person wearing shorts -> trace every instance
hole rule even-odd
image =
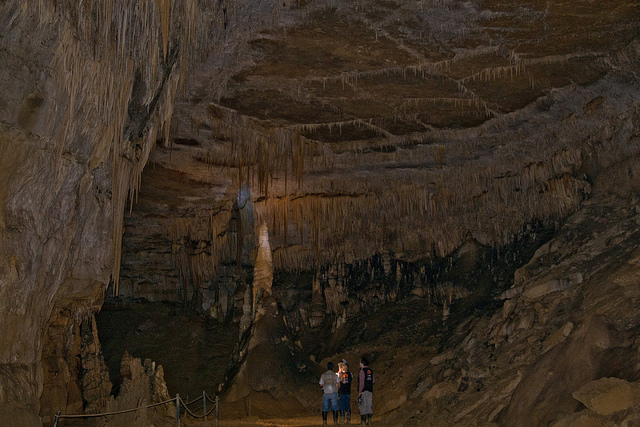
[[[338,391],[339,381],[338,374],[332,370],[335,368],[333,362],[327,362],[327,371],[321,375],[319,383],[323,391],[322,416],[324,425],[326,425],[328,413],[331,409],[333,416],[334,424],[337,424],[338,418]]]
[[[373,416],[372,404],[373,386],[375,382],[373,371],[369,366],[369,362],[367,357],[363,356],[360,363],[360,371],[358,377],[358,392],[359,390],[358,402],[361,421],[360,425],[370,425],[372,422],[372,414]]]

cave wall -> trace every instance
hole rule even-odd
[[[260,192],[259,179],[252,180],[252,222],[268,224],[276,272],[305,272],[315,280],[301,280],[296,294],[291,279],[284,279],[287,295],[283,304],[307,300],[309,294],[317,293],[315,309],[302,304],[294,315],[299,326],[314,326],[328,315],[336,322],[358,312],[364,300],[389,301],[416,291],[427,297],[448,287],[442,277],[410,271],[417,265],[444,262],[460,251],[473,250],[474,246],[500,251],[531,230],[526,228],[535,223],[552,229],[590,197],[593,180],[606,169],[639,152],[637,133],[639,118],[637,85],[628,74],[638,60],[637,42],[619,53],[618,70],[587,86],[570,86],[555,90],[520,110],[475,128],[431,133],[432,145],[403,148],[388,154],[371,152],[340,154],[342,166],[319,167],[299,185],[283,186],[284,177],[276,174],[267,193]],[[128,257],[121,273],[127,297],[188,302],[192,294],[178,297],[186,285],[207,297],[193,306],[223,320],[242,307],[242,268],[236,268],[237,259],[244,268],[250,267],[251,229],[238,238],[238,213],[232,208],[238,184],[225,177],[225,170],[201,161],[182,165],[180,158],[202,159],[208,149],[206,137],[182,131],[193,142],[177,144],[170,150],[158,150],[155,155],[156,168],[146,171],[140,199],[126,219],[128,225],[123,242]],[[418,163],[425,159],[413,151],[430,150],[445,143],[451,160],[441,167],[403,168],[399,165],[416,155]],[[376,169],[376,173],[361,179],[348,179],[344,174],[349,160],[375,168],[385,165],[390,170]],[[163,184],[170,175],[176,187]],[[239,242],[244,256],[237,256]]]
[[[23,419],[25,425],[37,425],[44,380],[51,381],[44,390],[65,390],[73,396],[70,409],[77,409],[76,378],[64,374],[53,379],[51,372],[75,373],[74,360],[80,350],[75,344],[80,324],[100,308],[109,282],[117,294],[124,209],[135,200],[140,184],[140,175],[157,141],[167,146],[176,94],[191,71],[188,64],[202,62],[211,57],[219,72],[211,77],[214,84],[234,66],[248,33],[276,23],[280,9],[289,5],[271,1],[247,2],[225,1],[211,3],[194,0],[145,2],[132,1],[71,2],[66,0],[54,2],[28,1],[6,1],[0,5],[2,32],[0,39],[0,81],[3,87],[0,102],[0,260],[0,324],[3,332],[0,336],[0,404],[8,419]],[[63,368],[42,365],[50,360],[69,365]]]
[[[225,85],[218,84],[251,60],[240,46],[254,33],[277,22],[276,8],[299,2],[174,2],[167,0],[152,2],[46,2],[34,1],[4,1],[0,6],[0,79],[3,89],[0,105],[0,409],[0,417],[23,420],[25,425],[38,425],[43,393],[62,390],[70,410],[77,410],[80,392],[74,358],[83,352],[78,340],[81,327],[101,305],[109,282],[118,294],[123,216],[138,194],[142,172],[157,142],[167,150],[175,101],[185,79],[209,75],[186,89],[178,135],[189,131],[191,118],[203,130],[186,136],[238,139],[232,158],[259,157],[254,171],[238,168],[237,175],[252,174],[256,224],[269,223],[275,269],[327,268],[329,288],[338,288],[341,266],[384,255],[389,247],[403,261],[422,256],[425,252],[446,256],[463,243],[472,229],[474,238],[486,245],[507,243],[533,216],[550,222],[575,210],[590,190],[589,180],[602,169],[638,152],[637,41],[603,60],[605,77],[594,85],[554,90],[524,110],[498,118],[477,129],[434,132],[432,142],[420,138],[394,140],[395,150],[370,152],[353,143],[334,153],[307,152],[314,168],[330,162],[327,172],[351,167],[356,152],[361,166],[380,161],[394,171],[367,182],[346,197],[334,187],[345,175],[324,175],[322,169],[295,192],[285,185],[266,186],[283,163],[277,156],[264,163],[265,145],[275,141],[277,155],[289,155],[300,141],[288,133],[266,130],[252,119],[194,101],[202,93],[222,97]],[[165,242],[209,245],[211,259],[193,260],[198,252],[179,257],[177,269],[192,281],[196,272],[209,279],[230,248],[218,245],[216,239],[231,223],[232,208],[223,202],[219,220],[194,215],[195,227],[187,223],[169,224]],[[435,159],[446,141],[446,158],[462,159],[425,173],[407,168],[400,176],[395,166],[399,156]],[[289,170],[291,182],[301,181],[302,155],[296,155]],[[219,194],[237,194],[226,177]],[[212,166],[207,151],[200,153],[204,170]],[[340,306],[339,290],[327,300],[330,306]],[[192,71],[186,66],[197,59],[208,65]],[[402,224],[399,229],[382,229],[374,216],[386,224]],[[192,238],[186,231],[204,229],[205,238]],[[192,100],[201,111],[193,115],[185,105]],[[166,166],[171,153],[168,149],[157,161]],[[480,147],[479,155],[457,156]],[[503,141],[520,141],[516,149]],[[49,394],[43,401],[59,402]],[[476,209],[484,214],[479,225]],[[213,270],[200,269],[205,261]]]
[[[168,132],[174,97],[192,45],[197,47],[195,30],[198,4],[194,1],[182,2],[66,2],[8,1],[0,6],[2,24],[0,77],[4,91],[0,105],[0,241],[0,326],[0,400],[2,424],[39,425],[40,397],[51,389],[72,390],[77,379],[64,374],[63,367],[46,366],[52,359],[70,366],[66,373],[77,371],[72,365],[79,350],[74,337],[76,326],[99,308],[108,282],[117,277],[122,219],[126,202],[137,191],[140,173],[160,132]],[[77,410],[77,389],[74,398],[69,398],[70,410]],[[54,378],[43,374],[43,369],[61,373]],[[64,329],[49,335],[48,328]],[[52,336],[65,342],[47,342]],[[63,362],[54,356],[60,349]]]

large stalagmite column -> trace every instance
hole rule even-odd
[[[263,223],[260,228],[258,240],[258,248],[255,267],[254,268],[253,293],[253,312],[255,316],[259,301],[264,296],[268,296],[272,295],[273,269],[272,255],[270,246],[267,226]]]
[[[267,226],[263,223],[260,228],[258,236],[258,248],[254,270],[253,282],[251,289],[247,288],[244,298],[243,310],[243,314],[240,321],[239,338],[242,339],[242,336],[256,319],[258,304],[262,297],[272,295],[273,269],[272,255],[270,246]]]
[[[296,399],[292,396],[284,397],[289,393],[296,394],[295,387],[282,389],[283,377],[291,386],[308,377],[301,373],[302,364],[295,348],[287,337],[287,330],[285,326],[272,290],[273,276],[272,256],[266,224],[262,224],[259,231],[258,248],[254,270],[253,292],[252,321],[247,325],[248,312],[244,316],[244,335],[241,328],[241,339],[234,352],[232,364],[228,368],[227,377],[223,386],[226,390],[225,399],[229,402],[245,402],[244,405],[264,405],[265,399],[250,400],[254,393],[267,393],[271,398],[297,405]],[[267,407],[257,408],[261,411],[268,411]]]

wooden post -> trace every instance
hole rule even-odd
[[[180,399],[179,394],[176,394],[176,410],[177,422],[177,426],[180,427]]]
[[[203,405],[204,421],[205,427],[207,424],[207,407],[206,402],[207,404],[206,398],[206,394],[204,390],[202,395]]]
[[[215,399],[216,411],[215,409],[216,415],[215,417],[216,421],[216,427],[218,427],[219,411],[219,402],[218,395],[216,395]]]

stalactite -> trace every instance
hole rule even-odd
[[[160,14],[161,18],[162,49],[164,61],[166,62],[169,40],[169,33],[171,18],[171,7],[172,3],[171,0],[156,0],[157,8]]]
[[[256,203],[256,217],[258,221],[268,219],[275,236],[286,236],[293,222],[303,246],[277,246],[273,257],[277,268],[303,269],[309,265],[319,265],[329,262],[341,253],[357,253],[357,259],[390,248],[401,251],[403,247],[411,247],[416,239],[416,228],[399,225],[392,226],[401,234],[392,242],[383,240],[379,231],[380,224],[422,224],[420,238],[432,243],[441,257],[450,254],[465,239],[470,228],[481,230],[498,242],[507,244],[513,233],[533,211],[539,212],[540,217],[551,218],[574,210],[581,199],[581,193],[588,192],[588,184],[573,177],[569,172],[579,164],[581,157],[579,150],[562,149],[546,160],[523,165],[522,172],[500,178],[500,172],[491,167],[482,170],[460,167],[455,171],[439,171],[422,172],[429,177],[417,180],[401,176],[391,177],[376,184],[369,183],[351,193],[302,193],[294,197],[268,197]],[[432,150],[437,165],[444,154],[444,146],[434,146]],[[441,178],[449,173],[459,177],[455,182],[444,182]],[[368,248],[352,247],[354,243],[363,240],[370,242]],[[474,200],[478,208],[466,209],[470,200]],[[495,228],[495,216],[500,216],[501,228]],[[333,187],[333,182],[326,182],[325,190]],[[355,180],[347,188],[354,189]],[[542,184],[547,190],[539,192]],[[433,187],[429,182],[438,183]]]
[[[218,164],[222,163],[232,167],[242,167],[246,176],[240,174],[238,178],[245,182],[256,181],[256,187],[266,194],[270,181],[276,175],[287,173],[290,164],[298,186],[302,185],[303,173],[305,162],[317,153],[321,153],[325,148],[301,135],[305,127],[294,128],[270,127],[255,120],[219,106],[212,106],[209,110],[208,123],[218,135],[231,139],[232,144],[223,148],[217,155],[210,154],[200,157],[207,162],[213,159]]]
[[[277,268],[304,269],[340,258],[361,258],[391,248],[401,252],[412,247],[434,247],[438,255],[447,255],[461,243],[470,227],[482,231],[492,243],[506,240],[530,214],[544,219],[565,214],[576,207],[589,184],[574,176],[584,154],[575,148],[549,144],[550,135],[533,136],[526,142],[539,152],[514,153],[494,142],[484,142],[470,136],[468,141],[459,141],[452,131],[430,129],[424,133],[396,137],[372,120],[358,119],[280,127],[213,105],[207,118],[194,118],[194,126],[209,125],[217,136],[232,141],[203,151],[198,158],[207,164],[225,167],[238,186],[247,183],[264,197],[256,206],[256,218],[269,224],[273,235],[284,242],[274,247],[273,261]],[[180,65],[165,82],[162,75],[177,37],[184,41],[177,49],[180,63],[186,62],[191,51],[184,43],[198,46],[197,0],[141,2],[104,0],[76,26],[61,26],[62,40],[55,53],[52,69],[59,80],[68,104],[59,106],[60,121],[52,120],[53,132],[59,135],[58,152],[63,153],[65,141],[80,136],[99,142],[90,164],[95,167],[111,153],[114,209],[114,277],[116,293],[124,208],[134,202],[140,185],[140,172],[160,132],[168,144],[175,94],[187,69]],[[448,97],[405,98],[397,108],[397,119],[423,109],[427,103],[487,117],[497,117],[482,132],[516,119],[493,111],[487,102],[464,85],[470,80],[483,82],[528,77],[532,86],[536,83],[529,71],[534,65],[560,64],[596,53],[526,58],[499,45],[481,49],[468,49],[447,60],[318,77],[300,81],[292,91],[299,91],[300,84],[318,81],[325,90],[328,82],[354,88],[365,79],[418,77],[426,80],[437,77],[457,87],[459,95]],[[171,225],[172,252],[184,275],[192,275],[196,282],[223,260],[235,259],[240,237],[227,229],[230,213],[211,215],[207,232],[200,236],[186,219]],[[152,130],[139,142],[124,133],[136,71],[147,88],[143,103],[147,107],[164,84],[152,118]],[[351,141],[333,149],[312,140],[309,136],[325,130],[342,133],[349,126],[373,130],[383,142],[378,146],[368,141]],[[465,65],[460,62],[483,55],[502,56],[509,65],[481,69],[458,81],[445,76]],[[361,173],[348,183],[337,178],[302,180],[314,168],[321,171],[341,167],[352,168]],[[185,239],[210,242],[210,257],[200,253],[187,258],[178,252]],[[54,3],[37,0],[38,14],[42,22],[54,22],[57,12]],[[384,168],[399,165],[424,168],[420,172],[402,171],[391,175]],[[100,39],[110,41],[98,46],[86,46],[86,38],[92,33],[100,34]],[[508,166],[496,169],[486,157],[502,158]],[[602,163],[619,154],[617,150],[602,150]],[[379,147],[392,147],[394,153],[370,152]],[[365,171],[367,164],[378,164],[377,171]],[[284,175],[284,192],[275,179]],[[233,20],[238,12],[233,5],[228,16]],[[448,173],[458,177],[454,182],[444,180]],[[288,185],[289,177],[295,177],[297,188]],[[468,158],[466,151],[478,153],[478,158]],[[78,123],[96,123],[80,130]],[[133,145],[139,145],[139,151],[127,150]],[[458,165],[449,164],[449,159],[458,159]],[[134,64],[132,57],[143,58]],[[376,180],[367,179],[376,172]]]
[[[51,136],[58,157],[79,141],[89,141],[94,150],[90,154],[89,165],[92,169],[104,161],[111,161],[114,258],[112,276],[117,293],[122,232],[122,219],[126,203],[135,201],[140,184],[142,169],[156,141],[156,129],[161,127],[167,140],[181,70],[185,67],[184,61],[172,65],[176,71],[164,76],[159,65],[160,54],[166,63],[169,59],[170,45],[174,44],[181,53],[193,51],[186,43],[197,44],[196,28],[202,28],[195,21],[201,19],[196,11],[197,1],[189,0],[182,3],[160,0],[155,2],[127,0],[117,3],[113,0],[107,0],[86,4],[65,0],[53,3],[40,0],[28,0],[22,3],[21,14],[28,15],[35,13],[42,24],[55,24],[59,30],[58,40],[50,66],[54,80],[52,98],[57,100],[47,132]],[[128,113],[136,72],[145,88],[143,105],[151,109],[148,130],[140,139],[137,135],[127,135]]]

